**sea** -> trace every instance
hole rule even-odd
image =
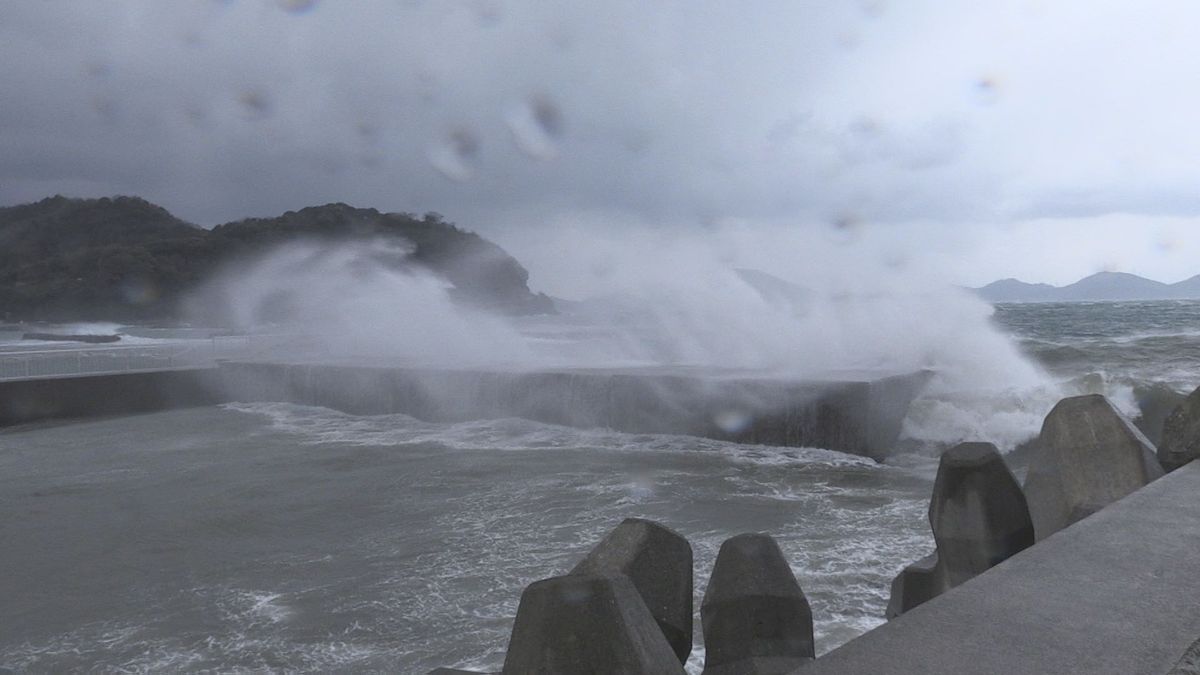
[[[811,604],[818,655],[882,624],[891,581],[901,567],[933,550],[926,514],[938,453],[955,440],[994,440],[1019,476],[1025,469],[1021,441],[1036,435],[1040,421],[1060,395],[1104,393],[1154,435],[1166,410],[1200,383],[1200,301],[1149,302],[1000,305],[990,320],[1054,385],[961,400],[942,390],[916,400],[893,457],[882,463],[825,449],[740,445],[696,438],[565,428],[513,418],[437,425],[401,415],[355,416],[324,408],[278,403],[240,403],[115,418],[36,424],[0,432],[0,672],[347,672],[422,673],[439,666],[499,671],[521,592],[532,581],[565,573],[623,517],[657,519],[686,536],[694,548],[697,610],[719,545],[742,532],[768,532],[779,542]],[[699,620],[689,672],[702,668],[703,646]],[[0,349],[17,349],[19,336],[0,336]],[[141,341],[185,339],[143,331]]]

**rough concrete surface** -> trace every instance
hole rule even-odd
[[[891,620],[939,595],[948,587],[944,571],[940,563],[938,551],[935,551],[929,555],[906,566],[894,579],[891,585],[889,602],[886,611],[886,619]]]
[[[623,576],[566,575],[532,583],[522,594],[502,672],[506,675],[560,675],[568,673],[587,673],[598,675],[641,673],[648,675],[683,675],[683,668],[629,579]]]
[[[786,673],[814,657],[813,626],[810,606],[781,550],[773,538],[764,534],[743,534],[726,540],[721,546],[702,604],[701,614],[706,654],[704,673],[708,675],[740,675]]]
[[[622,574],[629,577],[682,664],[686,661],[692,649],[693,625],[693,554],[690,544],[682,535],[658,523],[643,519],[627,518],[611,532],[572,570],[571,574],[605,575]]]
[[[1176,408],[1168,415],[1164,423],[1161,443],[1158,449],[1158,457],[1165,470],[1172,471],[1186,464],[1200,456],[1200,388],[1197,388]]]
[[[1037,539],[1042,540],[1164,475],[1152,445],[1103,395],[1087,395],[1062,399],[1045,419],[1028,472],[1024,488]]]
[[[994,445],[989,443],[962,443],[945,452],[940,460],[929,508],[929,519],[948,586],[957,586],[1034,544],[1034,531],[1025,496],[1019,484]]]
[[[1005,673],[1010,675],[1079,674],[1097,675],[1170,674],[1200,634],[1200,498],[1200,463],[1191,463],[1026,550],[964,584],[814,661],[802,672],[816,675]]]

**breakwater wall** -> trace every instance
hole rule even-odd
[[[607,428],[625,432],[691,435],[743,443],[798,447],[820,447],[882,459],[894,445],[910,405],[928,381],[929,371],[897,374],[845,373],[804,380],[741,373],[659,368],[520,371],[237,361],[222,361],[213,366],[131,372],[34,377],[0,381],[0,427],[46,420],[136,413],[236,401],[274,401],[323,406],[353,414],[403,413],[426,421],[447,422],[513,417],[580,428]]]
[[[708,580],[699,610],[705,646],[705,674],[756,673],[833,675],[992,674],[1187,675],[1200,663],[1200,498],[1200,463],[1192,463],[1141,489],[837,649],[814,659],[813,624],[821,621],[820,608],[811,608],[797,579],[772,538],[764,534],[742,534],[724,542]],[[659,524],[630,518],[621,524],[568,573],[531,584],[522,596],[502,673],[537,675],[568,672],[680,673],[692,647],[692,554],[686,539]],[[437,669],[432,673],[468,673],[472,671]]]
[[[289,402],[327,407],[354,414],[404,413],[425,421],[452,422],[486,418],[516,417],[580,428],[608,428],[624,432],[682,434],[753,444],[820,447],[881,459],[893,447],[910,405],[932,375],[926,371],[897,374],[848,373],[800,380],[741,373],[719,373],[665,368],[520,371],[226,361],[220,364],[222,380],[231,400]]]
[[[821,657],[802,672],[823,675],[941,673],[1009,673],[1013,674],[1078,673],[1121,675],[1196,672],[1175,669],[1200,637],[1200,498],[1200,464],[1193,463],[1150,484],[1010,558],[986,572]]]
[[[769,534],[753,533],[735,536],[723,543],[704,591],[700,613],[705,647],[704,675],[815,673],[838,675],[882,674],[1055,673],[1189,675],[1200,671],[1200,503],[1200,463],[1186,461],[1200,456],[1200,393],[1199,389],[1171,416],[1176,422],[1164,433],[1181,468],[1165,476],[1152,444],[1104,397],[1092,395],[1062,399],[1045,419],[1025,486],[1021,486],[993,444],[969,441],[948,450],[941,458],[928,512],[937,550],[903,570],[893,584],[888,623],[816,659],[812,627],[821,621],[820,608],[810,606],[790,566]],[[691,647],[685,628],[693,622],[691,549],[685,538],[660,524],[630,518],[603,540],[568,574],[533,583],[522,596],[502,673],[537,675],[565,672],[681,673]],[[467,673],[439,668],[435,673]]]
[[[0,427],[57,419],[131,414],[158,411],[181,407],[211,405],[225,401],[219,371],[214,368],[168,370],[0,381]]]

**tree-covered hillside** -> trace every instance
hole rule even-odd
[[[164,209],[136,197],[73,199],[57,196],[32,204],[0,208],[0,316],[8,320],[166,320],[178,317],[180,298],[230,262],[251,260],[278,245],[295,241],[341,241],[369,238],[398,238],[411,250],[400,263],[428,269],[452,283],[457,299],[508,313],[525,314],[553,311],[548,297],[528,291],[526,270],[501,248],[475,234],[461,230],[434,213],[419,217],[334,204],[307,208],[271,219],[246,219],[206,230],[177,219]]]

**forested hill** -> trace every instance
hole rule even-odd
[[[340,241],[379,237],[403,239],[411,250],[403,264],[424,268],[451,282],[457,299],[506,313],[527,314],[553,311],[550,299],[529,291],[527,271],[500,247],[431,213],[421,217],[334,204],[307,208],[270,219],[245,219],[206,230],[176,218],[163,208],[136,197],[73,199],[57,196],[31,204],[0,208],[0,318],[7,320],[168,320],[178,317],[180,298],[230,262],[250,260],[275,246],[292,241]]]

